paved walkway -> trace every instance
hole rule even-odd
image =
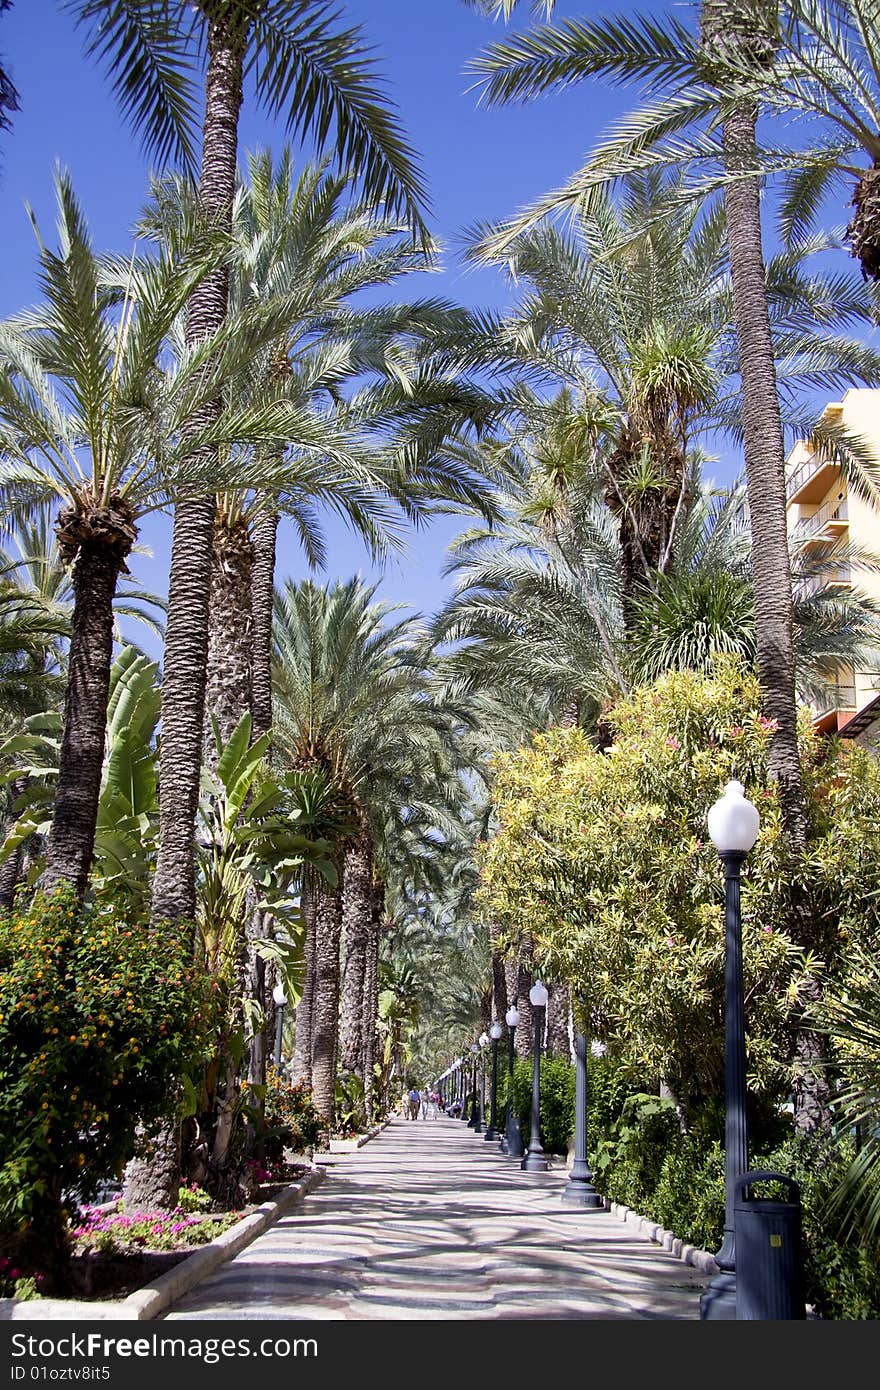
[[[434,1121],[396,1119],[359,1151],[327,1157],[327,1178],[297,1209],[183,1297],[165,1317],[172,1319],[463,1319],[698,1319],[700,1293],[708,1278],[639,1235],[609,1211],[586,1212],[563,1206],[560,1199],[567,1174],[561,1169],[529,1176],[463,1123],[443,1116]]]

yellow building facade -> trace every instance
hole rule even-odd
[[[813,449],[807,442],[798,441],[786,459],[787,518],[789,534],[808,554],[829,555],[835,546],[851,546],[853,550],[880,559],[880,509],[850,492],[844,470],[821,449]],[[867,710],[880,695],[880,674],[875,670],[841,669],[822,709],[817,709],[816,725],[827,732],[842,730],[861,712]],[[839,426],[866,442],[880,467],[880,389],[850,389],[839,402],[830,403],[822,413],[822,422]],[[853,559],[842,558],[839,564],[812,583],[846,583],[880,604],[880,575]]]

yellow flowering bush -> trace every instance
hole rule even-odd
[[[602,752],[578,729],[557,729],[535,736],[530,745],[498,759],[494,798],[498,832],[482,846],[480,899],[483,912],[515,934],[530,931],[546,978],[566,980],[588,1005],[594,1033],[637,1073],[669,1084],[691,1123],[723,1096],[724,890],[719,858],[707,835],[706,812],[732,776],[741,780],[762,814],[759,841],[744,865],[742,901],[750,1087],[769,1101],[788,1095],[791,1015],[806,974],[820,972],[828,983],[842,967],[847,942],[857,938],[880,944],[880,774],[877,761],[863,749],[817,740],[805,709],[799,730],[810,815],[810,837],[806,862],[795,862],[782,834],[777,792],[765,775],[772,726],[761,713],[756,678],[732,660],[721,660],[710,677],[674,671],[618,704],[608,718],[614,741]],[[789,932],[791,893],[796,877],[809,883],[814,935],[807,951],[796,949]]]
[[[31,903],[0,915],[0,1246],[43,1267],[53,1279],[65,1259],[65,1210],[93,1196],[102,1182],[118,1172],[133,1150],[136,1124],[165,1112],[184,1071],[202,1056],[210,1035],[212,1004],[204,979],[192,963],[192,950],[185,931],[126,922],[111,910],[80,909],[71,892],[63,889],[48,897],[38,893]]]

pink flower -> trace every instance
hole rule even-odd
[[[762,928],[765,933],[772,933],[773,929],[772,926],[766,925]]]
[[[669,946],[674,946],[675,942],[674,938],[669,935],[666,939],[666,944]]]
[[[681,745],[678,739],[673,736],[671,736],[666,739],[666,747],[676,751],[680,749]]]

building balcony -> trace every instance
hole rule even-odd
[[[799,544],[806,545],[824,544],[837,541],[843,536],[848,527],[848,509],[846,499],[827,503],[810,516],[801,519],[794,525],[792,536]]]
[[[788,503],[811,504],[820,503],[840,473],[840,464],[818,451],[802,462],[786,480],[786,495]]]

